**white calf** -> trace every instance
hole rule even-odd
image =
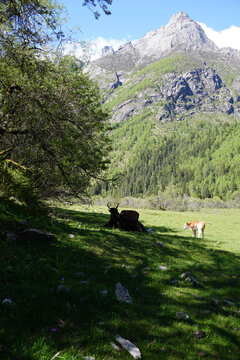
[[[192,236],[195,236],[196,238],[196,232],[198,229],[198,239],[200,236],[202,232],[202,237],[204,240],[204,231],[206,222],[201,221],[197,220],[197,221],[190,222],[186,222],[184,225],[184,229],[190,229],[192,232]]]

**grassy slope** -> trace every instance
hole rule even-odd
[[[140,210],[140,218],[146,226],[154,229],[154,234],[129,233],[103,228],[109,217],[105,208],[93,208],[86,211],[77,206],[67,209],[57,209],[53,220],[42,217],[36,218],[28,216],[22,209],[17,209],[11,219],[27,218],[33,226],[50,231],[56,235],[56,241],[45,243],[18,242],[11,244],[1,241],[1,271],[4,281],[0,282],[1,290],[1,301],[9,296],[17,305],[12,308],[1,304],[0,309],[1,359],[50,359],[59,351],[58,359],[82,359],[82,356],[91,355],[97,359],[132,359],[124,349],[119,352],[110,347],[116,333],[131,341],[140,348],[144,359],[195,359],[198,352],[205,351],[208,359],[237,359],[236,355],[239,350],[239,302],[240,298],[239,283],[239,210],[215,210],[193,213],[162,212],[147,210]],[[190,232],[183,230],[183,223],[198,218],[212,223],[206,227],[206,240],[191,239]],[[120,303],[115,299],[115,284],[120,281],[127,288],[133,299],[133,305]],[[193,287],[181,278],[181,274],[188,269],[202,283],[204,287]],[[9,215],[2,212],[0,229],[10,228]],[[55,288],[62,283],[69,287],[71,293],[58,295]],[[201,340],[194,339],[193,332],[197,330],[204,330],[207,336]],[[190,320],[179,320],[176,316],[177,311],[184,311],[190,315]],[[220,300],[220,304],[216,307],[211,304],[212,297]],[[90,280],[90,285],[78,285],[81,280]],[[162,271],[157,268],[160,264],[167,266],[168,271]],[[223,303],[224,298],[235,304],[231,307]],[[107,289],[108,295],[104,298],[99,291]],[[156,241],[163,241],[167,246],[156,245]],[[76,272],[84,272],[84,277],[77,277]],[[70,238],[68,234],[74,234],[75,238]],[[197,298],[192,295],[202,296]]]

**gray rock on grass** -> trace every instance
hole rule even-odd
[[[190,317],[187,313],[180,311],[181,312],[177,312],[176,315],[179,319],[183,319],[188,320],[190,319]]]
[[[115,289],[116,296],[119,301],[128,303],[132,303],[132,299],[127,289],[120,283],[120,282],[116,284],[116,291]]]
[[[126,350],[132,355],[134,359],[140,359],[141,357],[141,353],[139,349],[132,343],[130,341],[123,338],[118,334],[116,334],[115,339],[120,343],[122,347]]]

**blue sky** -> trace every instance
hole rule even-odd
[[[98,21],[88,8],[82,6],[82,0],[59,0],[59,2],[66,6],[69,14],[68,28],[74,29],[79,26],[82,32],[77,36],[79,40],[87,41],[92,40],[96,40],[96,46],[102,46],[109,44],[116,48],[122,43],[140,38],[147,32],[158,28],[162,25],[166,25],[170,19],[172,15],[182,11],[186,12],[193,20],[199,22],[203,27],[208,37],[215,41],[219,47],[225,46],[229,46],[240,49],[240,0],[141,0],[113,0],[113,4],[109,8],[113,15],[107,16],[100,10],[101,16]]]

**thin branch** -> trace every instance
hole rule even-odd
[[[1,156],[11,151],[13,148],[9,148],[7,149],[6,149],[0,152],[0,156]]]
[[[10,159],[5,159],[5,161],[14,165],[26,171],[31,171],[30,168],[24,167],[26,166],[21,165],[18,163]]]

